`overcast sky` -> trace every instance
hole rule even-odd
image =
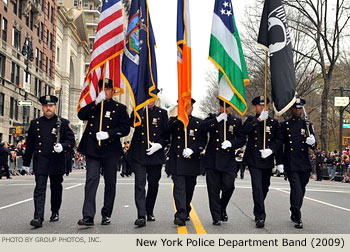
[[[177,60],[176,37],[177,1],[178,0],[148,0],[150,14],[157,45],[156,52],[158,75],[158,87],[163,89],[163,95],[169,99],[175,104],[177,99]],[[206,90],[205,74],[212,69],[216,69],[208,59],[210,37],[214,4],[215,0],[189,0],[190,9],[192,48],[192,97],[198,101],[202,98]],[[245,6],[255,0],[232,0],[235,19],[240,32],[240,21],[243,17],[244,10]]]

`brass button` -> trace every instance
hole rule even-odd
[[[115,113],[115,111],[112,111],[112,113]]]
[[[294,142],[290,141],[290,145],[291,144]]]
[[[112,120],[112,118],[109,119]]]
[[[217,152],[219,149],[220,148],[216,148]]]
[[[177,155],[177,158],[180,158],[180,155]]]
[[[229,149],[227,149],[227,152],[229,152]]]
[[[195,129],[196,133],[198,130],[199,129]]]
[[[191,159],[191,156],[189,156],[189,159]]]
[[[145,141],[142,141],[142,143],[145,143]]]
[[[291,137],[290,133],[288,136]]]
[[[111,127],[107,125],[107,128],[109,128]]]
[[[293,148],[291,148],[291,151],[293,151]]]
[[[159,110],[159,113],[161,113],[161,110]]]
[[[93,126],[93,124],[90,124],[90,126]]]
[[[41,144],[43,143],[39,142],[39,146],[43,145]]]
[[[257,148],[257,145],[254,145],[255,148]]]
[[[215,140],[218,142],[221,140],[217,139]]]
[[[220,131],[216,130],[216,134],[217,133]]]
[[[155,136],[156,136],[156,133],[152,134]]]
[[[38,131],[41,129],[37,128],[37,132]]]
[[[38,134],[38,138],[41,138],[40,134],[39,136]]]
[[[89,135],[93,134],[91,133],[93,132],[89,132]]]
[[[199,121],[196,121],[197,124],[199,124]]]
[[[257,137],[253,138],[256,140],[257,140]]]
[[[91,116],[92,120],[94,117],[95,116]]]
[[[180,135],[179,137],[178,135],[178,139],[181,139]]]
[[[39,121],[37,121],[36,124],[39,124]]]
[[[193,141],[194,140],[197,138],[193,137]]]
[[[268,139],[269,143],[271,139]]]
[[[289,123],[290,122],[286,122],[287,126]]]
[[[301,150],[302,151],[304,151],[303,147]]]
[[[143,123],[141,126],[142,127],[144,127]]]
[[[40,153],[41,153],[41,150],[37,151]]]
[[[289,128],[287,128],[287,131],[289,131]]]
[[[141,135],[144,135],[144,132],[142,132]]]
[[[180,131],[180,128],[177,128],[178,131]]]
[[[257,133],[257,131],[254,132]]]
[[[54,153],[54,150],[52,150],[52,153]]]
[[[177,148],[180,149],[180,146],[178,144]]]
[[[305,142],[306,141],[302,141],[303,145]]]

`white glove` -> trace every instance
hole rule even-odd
[[[184,158],[188,158],[194,153],[192,149],[188,148],[184,149],[182,154]]]
[[[154,143],[150,142],[151,147],[146,150],[147,153],[146,154],[150,156],[151,155],[158,151],[158,150],[162,149],[162,145],[158,143]]]
[[[282,164],[278,165],[277,164],[277,168],[280,173],[283,173],[284,171],[284,165]]]
[[[105,91],[101,91],[96,99],[96,104],[98,104],[103,100],[105,100],[106,96]]]
[[[216,117],[216,120],[219,122],[223,121],[221,120],[227,121],[227,114],[225,113],[221,113],[220,115]]]
[[[221,148],[224,149],[226,149],[230,147],[232,147],[232,145],[230,141],[226,140],[221,144]]]
[[[310,136],[306,138],[306,144],[311,145],[315,144],[316,141],[314,135],[310,135]]]
[[[30,170],[30,167],[26,166],[22,166],[22,169],[27,171]]]
[[[266,120],[267,118],[268,120],[268,111],[265,111],[265,108],[261,113],[259,117],[258,118],[262,121]]]
[[[273,152],[271,149],[262,149],[264,150],[260,150],[261,154],[261,157],[264,159],[270,156]]]
[[[58,153],[61,153],[63,150],[62,144],[58,143],[54,146],[54,151]]]
[[[108,132],[102,131],[96,133],[96,137],[98,141],[108,139],[109,137],[109,136]]]

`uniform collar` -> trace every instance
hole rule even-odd
[[[43,119],[47,121],[56,120],[57,116],[56,113],[54,116],[49,119],[47,117],[43,116]]]

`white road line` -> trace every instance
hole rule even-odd
[[[81,183],[78,184],[65,188],[65,190],[68,190],[79,186],[83,184]]]
[[[304,197],[304,199],[308,199],[308,200],[312,201],[328,206],[343,210],[349,212],[350,212],[350,209],[342,207],[335,205],[322,201],[318,200],[308,197]],[[274,189],[284,193],[288,194],[290,193],[283,190],[275,188],[277,189]]]
[[[6,206],[0,207],[0,210],[4,209],[17,205],[27,202],[33,200],[33,198],[30,198],[28,199],[14,203]]]

